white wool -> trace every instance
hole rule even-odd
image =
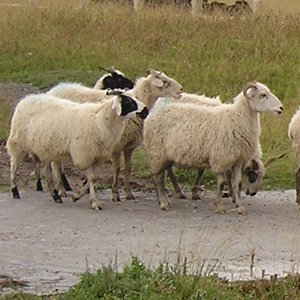
[[[165,102],[160,100],[150,113],[144,124],[144,143],[149,161],[150,168],[153,174],[161,174],[170,163],[174,163],[184,167],[201,168],[210,168],[212,172],[218,176],[223,176],[235,168],[238,175],[243,166],[260,150],[259,144],[260,126],[258,112],[272,112],[281,113],[282,105],[276,96],[272,94],[266,86],[257,82],[246,84],[242,92],[235,98],[233,103],[215,106],[199,105],[188,103],[175,103]],[[168,200],[163,198],[162,209],[169,205]]]

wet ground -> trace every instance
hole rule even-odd
[[[254,197],[245,197],[243,202],[249,213],[244,217],[230,210],[233,206],[228,199],[226,203],[227,213],[223,215],[215,214],[213,203],[215,192],[203,191],[202,201],[172,199],[172,209],[168,212],[160,210],[153,192],[135,192],[136,200],[130,201],[126,200],[116,204],[110,201],[110,190],[104,190],[98,193],[103,205],[103,211],[97,212],[91,209],[88,196],[76,203],[67,198],[64,204],[55,204],[46,192],[36,192],[29,189],[23,189],[20,200],[12,199],[9,193],[0,193],[0,275],[7,275],[13,278],[28,281],[28,286],[22,289],[39,294],[65,290],[79,280],[80,274],[88,270],[93,271],[105,265],[111,264],[119,269],[127,263],[134,254],[147,264],[154,266],[165,261],[174,264],[187,258],[189,269],[196,272],[205,271],[209,273],[215,272],[232,280],[244,279],[275,274],[282,275],[299,271],[300,253],[300,214],[295,203],[294,191],[276,191],[260,192]]]

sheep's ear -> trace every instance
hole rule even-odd
[[[122,112],[122,107],[121,100],[122,100],[120,96],[118,96],[114,97],[114,98],[112,106],[112,110],[114,110],[118,116],[121,116]]]
[[[256,83],[258,82],[254,81],[252,82],[246,83],[244,87],[243,88],[243,95],[248,99],[250,99],[253,95],[254,92],[257,91],[258,88]]]
[[[153,76],[154,77],[159,77],[163,72],[152,69],[149,69],[148,72],[148,74]]]
[[[163,82],[162,80],[157,78],[153,78],[151,81],[154,86],[157,87],[162,87],[164,83]]]

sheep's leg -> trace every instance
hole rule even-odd
[[[44,167],[45,171],[45,176],[48,188],[50,191],[51,195],[53,199],[56,203],[63,203],[63,201],[61,199],[61,197],[58,192],[56,188],[55,187],[52,176],[51,164],[49,163],[45,163]]]
[[[36,190],[39,191],[43,191],[43,188],[41,178],[41,169],[42,165],[40,160],[37,158],[34,159],[35,163],[35,173],[37,181],[36,182]]]
[[[175,191],[176,197],[180,199],[186,199],[186,197],[180,187],[178,181],[174,172],[172,168],[172,166],[170,166],[166,168],[168,175],[171,181]]]
[[[134,149],[132,148],[124,151],[125,170],[124,185],[125,194],[125,198],[128,200],[132,200],[135,199],[133,193],[132,195],[130,184],[130,180],[131,166],[132,156]]]
[[[61,180],[65,191],[71,191],[73,190],[70,185],[64,171],[63,164],[61,164],[60,170],[61,176]]]
[[[51,164],[54,178],[56,183],[58,187],[58,194],[62,197],[67,197],[67,194],[64,188],[63,181],[62,183],[61,176],[61,166],[60,162],[52,162]]]
[[[193,200],[197,200],[200,199],[199,191],[201,190],[200,183],[200,181],[205,170],[206,169],[198,169],[197,175],[194,183],[194,187],[192,189],[192,198]]]
[[[236,204],[237,210],[239,214],[246,214],[246,210],[245,209],[241,204],[241,196],[240,189],[241,191],[242,172],[242,168],[241,164],[239,164],[233,168],[232,173],[231,183],[232,187],[232,198],[236,200]]]
[[[102,210],[102,208],[98,200],[97,199],[94,185],[95,179],[93,168],[91,167],[92,168],[88,168],[86,174],[87,172],[87,177],[89,185],[90,199],[91,205],[92,203],[92,208],[96,210]]]
[[[296,172],[296,203],[298,204],[299,210],[300,208],[300,167],[299,167]]]
[[[121,156],[120,152],[116,152],[118,153],[113,153],[112,158],[113,175],[112,192],[112,201],[116,202],[119,201],[120,201],[119,188],[119,183],[118,185],[119,180],[120,168],[120,156]]]
[[[73,202],[76,202],[77,201],[85,195],[89,193],[89,182],[88,180],[84,180],[84,184],[83,185],[77,193],[71,193],[70,195],[73,200]]]
[[[158,200],[159,203],[162,210],[169,210],[171,205],[170,206],[170,202],[168,198],[165,186],[165,170],[162,170],[161,172],[155,175],[154,176],[154,180],[157,192]]]
[[[17,172],[18,164],[18,160],[13,157],[11,157],[10,162],[11,182],[11,187],[12,197],[15,199],[20,199],[20,196],[16,182]]]
[[[216,212],[220,214],[221,214],[225,213],[224,202],[222,195],[222,193],[225,183],[225,179],[223,175],[218,175],[217,178],[217,198],[215,203],[216,207]]]
[[[102,208],[100,204],[97,199],[95,190],[94,185],[95,178],[93,168],[91,167],[92,168],[88,168],[86,171],[87,182],[82,186],[78,193],[72,194],[71,197],[72,197],[74,202],[78,201],[81,198],[89,192],[90,194],[90,201],[92,205],[92,208],[96,210],[101,210]]]

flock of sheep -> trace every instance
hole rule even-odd
[[[266,85],[255,81],[246,83],[239,94],[231,102],[223,103],[218,97],[210,98],[203,95],[185,93],[179,83],[162,72],[151,69],[148,75],[133,82],[122,73],[112,67],[97,82],[92,89],[77,83],[60,83],[45,93],[36,95],[28,95],[19,102],[14,112],[7,147],[11,164],[11,190],[13,198],[20,198],[16,180],[17,169],[20,162],[28,155],[34,160],[37,179],[37,190],[43,190],[41,179],[41,168],[43,167],[46,181],[52,197],[58,203],[62,202],[61,197],[70,196],[75,202],[89,191],[92,207],[97,210],[101,209],[94,187],[94,166],[108,159],[112,161],[113,176],[112,189],[112,201],[120,201],[119,186],[120,160],[123,151],[125,162],[124,190],[126,199],[134,199],[129,180],[133,150],[143,143],[151,172],[153,176],[161,209],[168,210],[170,205],[165,186],[165,173],[169,175],[177,196],[181,198],[185,197],[172,170],[173,164],[186,168],[196,168],[198,172],[192,192],[192,199],[199,199],[198,189],[201,177],[205,169],[210,169],[217,179],[216,209],[218,213],[225,213],[222,196],[225,183],[229,185],[229,194],[236,206],[238,213],[245,214],[245,209],[241,203],[241,188],[246,194],[255,195],[258,190],[268,162],[263,163],[260,142],[260,112],[269,112],[278,115],[284,110],[282,104]],[[63,165],[66,160],[71,160],[74,166],[85,173],[87,180],[78,192],[72,192],[65,175]],[[300,110],[293,117],[289,126],[289,136],[300,163]],[[297,201],[300,205],[300,170],[297,174]]]
[[[261,0],[252,0],[251,7],[246,0],[236,0],[233,4],[229,5],[223,2],[216,1],[200,0],[172,0],[168,1],[162,0],[132,0],[129,2],[133,2],[134,9],[137,11],[141,10],[146,4],[151,4],[173,3],[181,5],[186,5],[192,8],[192,12],[197,13],[223,13],[233,17],[238,15],[256,13],[260,4]]]

